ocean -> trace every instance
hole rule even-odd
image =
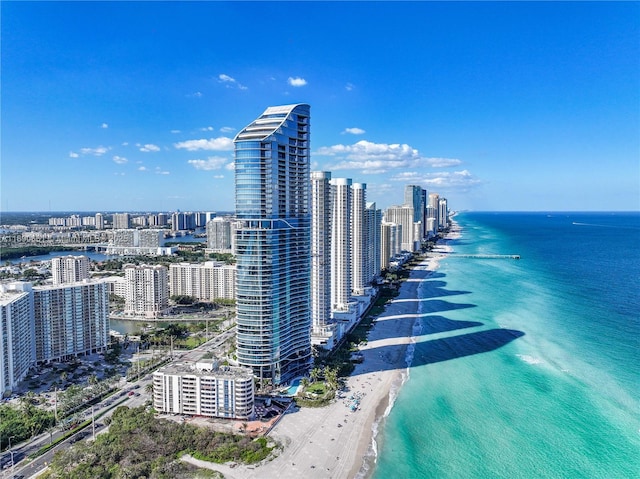
[[[461,229],[461,238],[449,242],[455,253],[440,262],[440,268],[420,287],[421,315],[415,346],[408,351],[408,378],[396,395],[388,416],[379,424],[377,459],[373,479],[391,478],[559,478],[640,478],[640,213],[491,213],[467,212],[454,216]],[[518,254],[520,259],[487,259],[463,257],[463,255]]]

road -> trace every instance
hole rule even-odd
[[[55,452],[68,449],[77,441],[92,438],[94,433],[92,424],[71,436],[54,447],[41,456],[29,462],[18,463],[23,459],[36,452],[42,447],[49,443],[50,438],[45,435],[19,448],[14,448],[15,476],[11,475],[11,457],[3,461],[3,473],[0,478],[21,477],[27,478],[36,476],[43,471],[52,460]],[[93,415],[97,418],[94,422],[96,435],[108,429],[104,424],[104,419],[110,416],[118,406],[122,405],[132,408],[142,405],[151,397],[145,390],[146,385],[150,383],[151,379],[143,379],[129,385],[122,391],[106,399],[94,407]],[[50,440],[54,440],[66,432],[58,431]],[[87,410],[84,419],[92,418],[92,411]],[[134,394],[129,396],[129,392]]]
[[[58,444],[41,456],[31,461],[22,461],[66,433],[66,431],[57,431],[51,435],[44,434],[21,446],[13,448],[13,454],[14,470],[12,475],[11,454],[7,451],[0,459],[0,479],[6,478],[35,477],[44,471],[53,459],[55,452],[68,449],[77,441],[92,439],[94,434],[93,426],[90,425]],[[100,402],[91,409],[85,410],[83,420],[91,419],[92,415],[96,418],[94,422],[96,435],[108,429],[104,424],[104,419],[110,416],[118,406],[122,405],[132,408],[143,405],[147,401],[152,399],[150,394],[145,391],[147,384],[152,382],[150,373],[142,379],[128,384],[120,391]],[[198,361],[207,351],[214,351],[235,335],[235,326],[203,344],[193,350],[174,355],[174,359],[185,361]]]

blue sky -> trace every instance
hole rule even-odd
[[[640,201],[640,3],[328,2],[164,2],[57,2],[1,2],[1,206],[2,211],[168,211],[173,210],[232,211],[234,207],[233,136],[271,105],[310,103],[312,114],[312,168],[367,184],[368,198],[382,208],[402,203],[404,185],[417,184],[448,198],[451,209],[492,210],[639,210]]]

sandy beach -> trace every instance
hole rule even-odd
[[[357,393],[361,396],[360,409],[353,413],[341,399],[324,408],[302,408],[297,411],[286,414],[268,435],[285,446],[279,456],[267,463],[257,466],[239,465],[235,468],[188,459],[195,464],[222,472],[227,479],[263,478],[292,479],[362,478],[367,477],[375,460],[374,441],[378,423],[388,413],[389,407],[407,376],[406,349],[413,339],[415,322],[418,316],[417,288],[438,266],[438,260],[451,250],[445,241],[438,244],[425,260],[411,271],[409,279],[401,285],[398,297],[388,304],[385,311],[377,318],[369,334],[367,344],[360,348],[364,358],[346,381],[347,396]],[[447,238],[456,237],[455,232]]]

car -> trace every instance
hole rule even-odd
[[[131,390],[128,394],[128,396],[133,396],[134,394],[133,390],[132,392]]]

